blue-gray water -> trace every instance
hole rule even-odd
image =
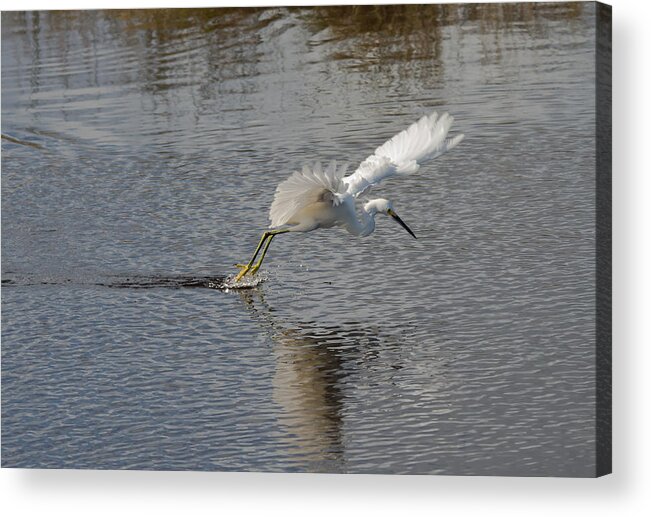
[[[2,466],[9,467],[171,469],[590,476],[595,472],[594,33],[594,6],[588,3],[242,10],[38,12],[2,14]],[[373,192],[393,200],[396,210],[418,235],[417,242],[390,220],[380,219],[376,233],[362,240],[337,229],[276,237],[265,266],[267,280],[254,289],[229,291],[193,286],[237,272],[232,265],[248,258],[264,228],[276,185],[307,160],[346,159],[354,166],[389,137],[432,109],[451,112],[466,140],[453,151],[422,168],[418,175],[387,182]]]

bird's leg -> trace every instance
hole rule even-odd
[[[237,282],[249,271],[265,241],[269,237],[272,232],[264,232],[260,241],[250,261],[246,265],[236,264],[241,270],[237,275],[234,280]]]
[[[261,266],[273,238],[276,235],[288,232],[289,230],[286,229],[282,230],[276,230],[269,233],[269,237],[266,242],[260,258],[256,265],[251,268],[250,274],[254,274],[258,271]]]
[[[254,266],[250,268],[250,274],[255,274],[259,269],[265,257],[272,240],[275,235],[282,233],[285,233],[289,230],[277,230],[269,232],[268,238],[264,247],[262,251],[262,254],[258,262]]]
[[[272,241],[275,234],[271,234],[266,241],[264,248],[263,248],[261,256],[259,260],[255,265],[250,268],[250,274],[253,275],[258,271],[261,266],[263,260]]]

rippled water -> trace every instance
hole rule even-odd
[[[53,12],[2,13],[2,466],[33,467],[544,475],[593,476],[595,468],[594,254],[594,8],[592,3],[402,7]],[[213,288],[252,252],[264,227],[276,184],[307,160],[347,159],[352,167],[386,139],[431,109],[451,112],[467,140],[415,176],[388,182],[373,193],[393,199],[396,210],[418,235],[418,241],[384,218],[373,235],[362,240],[337,229],[276,238],[260,285],[243,291]]]

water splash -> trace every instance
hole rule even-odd
[[[226,291],[238,289],[248,289],[253,288],[259,285],[269,278],[265,274],[257,274],[253,276],[246,276],[238,281],[236,281],[234,276],[229,276],[224,279],[221,284],[218,288]]]

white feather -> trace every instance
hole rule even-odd
[[[275,196],[271,206],[269,216],[272,228],[284,225],[298,212],[326,195],[332,199],[333,206],[339,205],[343,199],[343,193],[345,189],[342,184],[342,178],[346,175],[347,165],[345,164],[337,168],[337,162],[332,160],[324,171],[319,161],[312,166],[304,165],[302,171],[296,171],[276,188]]]
[[[463,139],[464,135],[460,134],[451,139],[446,139],[454,118],[445,112],[440,118],[435,111],[430,116],[425,116],[378,147],[373,154],[363,161],[354,173],[342,179],[347,194],[357,197],[365,192],[369,188],[387,178],[398,175],[415,173],[423,163],[437,157],[456,146]]]
[[[350,196],[357,197],[365,192],[372,186],[392,176],[415,173],[423,163],[440,155],[456,146],[463,138],[463,133],[451,139],[446,139],[454,118],[445,112],[440,118],[434,111],[431,115],[425,116],[377,148],[373,154],[364,160],[353,174],[345,178],[347,164],[337,168],[337,161],[332,161],[324,171],[319,161],[312,166],[304,165],[301,171],[297,171],[284,181],[278,185],[269,215],[272,228],[285,225],[304,208],[318,201],[329,200],[335,208]]]

